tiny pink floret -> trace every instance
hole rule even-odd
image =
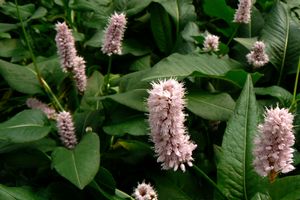
[[[136,200],[158,200],[158,197],[156,192],[150,184],[146,184],[144,181],[143,183],[139,183],[137,187],[134,189],[134,193],[132,195],[135,199]]]
[[[42,102],[35,98],[28,98],[26,102],[27,106],[30,108],[34,109],[38,109],[45,113],[47,115],[48,119],[56,119],[57,115],[56,111],[54,111],[56,110],[50,107],[46,104]]]
[[[243,23],[248,24],[250,22],[251,18],[251,10],[252,4],[251,0],[240,0],[238,7],[234,16],[234,20],[233,21],[237,23]]]

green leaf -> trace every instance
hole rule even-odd
[[[38,200],[38,198],[36,197],[34,192],[28,187],[8,187],[4,185],[0,184],[0,199],[5,200]]]
[[[2,8],[1,11],[2,12],[7,15],[15,19],[18,19],[18,16],[16,6],[15,4],[11,2],[8,2],[4,4],[0,7]],[[35,8],[34,4],[27,4],[23,5],[18,5],[19,9],[19,12],[22,19],[24,20],[30,17],[34,12]]]
[[[16,143],[21,143],[35,141],[40,139],[46,136],[50,131],[50,127],[45,125],[46,121],[47,123],[47,118],[44,113],[38,110],[24,110],[13,117],[7,121],[0,124],[0,136],[1,140],[2,138],[9,141],[9,142]]]
[[[158,4],[153,4],[151,7],[150,11],[151,17],[151,28],[154,39],[160,51],[165,53],[167,54],[172,50],[173,42],[171,22],[168,13]]]
[[[106,126],[103,127],[103,130],[110,135],[121,136],[125,135],[125,133],[136,136],[145,135],[148,133],[148,128],[149,130],[148,124],[143,116],[135,116],[137,117],[125,118],[124,121],[113,124]]]
[[[234,101],[229,94],[225,93],[215,94],[206,93],[202,92],[190,92],[186,97],[188,101],[187,107],[190,111],[199,116],[205,119],[212,120],[220,120],[224,121],[229,119],[229,117],[233,114],[234,106],[235,108],[235,103]]]
[[[233,20],[234,13],[235,11],[231,7],[227,5],[225,0],[205,0],[203,4],[203,8],[205,13],[208,15],[212,17],[216,17],[222,19],[223,19],[228,23],[230,24]]]
[[[195,8],[194,8],[192,0],[178,0],[174,1],[166,0],[156,0],[154,1],[162,5],[164,8],[170,15],[173,19],[176,25],[176,31],[178,32],[190,21],[194,21],[196,18]]]
[[[29,19],[29,20],[42,18],[43,17],[47,14],[47,10],[43,7],[39,7],[33,14]]]
[[[135,56],[142,56],[146,54],[150,53],[150,49],[146,46],[148,45],[142,42],[143,41],[139,41],[132,39],[126,39],[123,41],[122,48],[122,53],[123,55],[127,54],[131,54]]]
[[[90,101],[90,98],[93,97],[101,96],[102,95],[102,91],[104,80],[104,78],[102,74],[97,71],[94,71],[91,77],[88,78],[87,83],[87,87],[83,97],[81,101],[81,103],[80,107],[85,110],[96,110],[100,109],[101,105],[101,103],[99,100],[95,102],[96,101]]]
[[[271,197],[269,195],[260,193],[255,193],[257,194],[250,199],[253,200],[271,200]]]
[[[255,88],[255,93],[259,95],[269,95],[278,99],[283,103],[290,103],[293,97],[293,96],[290,92],[283,88],[278,86],[269,86],[271,87],[259,88]]]
[[[114,0],[113,2],[117,9],[121,10],[125,8],[126,8],[126,14],[129,16],[134,15],[140,12],[148,6],[152,1],[153,0]]]
[[[52,162],[53,166],[59,174],[68,180],[80,189],[82,189],[93,180],[99,168],[100,162],[100,151],[99,153],[100,147],[99,138],[96,133],[88,133],[83,136],[81,141],[73,150],[69,150],[63,147],[56,148],[52,154]]]
[[[99,181],[99,185],[103,187],[113,194],[115,191],[116,187],[116,183],[111,173],[106,169],[102,167],[100,167],[99,171],[95,178],[98,183]]]
[[[249,50],[253,47],[253,45],[257,40],[257,38],[255,37],[253,38],[234,38],[235,42],[236,41],[245,47]]]
[[[241,65],[233,60],[226,58],[221,59],[214,55],[202,54],[195,54],[195,53],[184,55],[179,54],[175,53],[166,58],[162,60],[153,67],[150,72],[145,75],[144,80],[148,80],[159,79],[169,77],[186,77],[190,75],[194,72],[197,72],[204,75],[219,76],[223,75],[232,69],[241,68]]]
[[[269,188],[269,192],[272,199],[273,200],[291,200],[300,199],[300,176],[298,175],[296,176],[291,176],[277,179],[274,183],[270,184]]]
[[[300,30],[296,24],[290,19],[289,12],[286,7],[287,6],[278,0],[276,4],[273,8],[268,14],[266,20],[264,27],[262,31],[260,40],[264,41],[266,44],[266,51],[270,58],[270,62],[276,67],[279,72],[283,74],[287,72],[296,72],[298,60],[300,53]]]
[[[5,32],[16,29],[19,27],[15,24],[4,23],[0,23],[0,32]]]
[[[262,183],[264,182],[256,173],[253,168],[252,162],[253,160],[252,151],[253,141],[257,128],[257,105],[253,89],[252,80],[249,74],[242,92],[236,104],[235,110],[227,125],[223,139],[222,146],[222,153],[217,167],[218,183],[223,192],[228,198],[233,200],[248,199],[255,195],[261,189],[263,189]]]
[[[144,89],[135,89],[137,90],[133,90],[123,93],[116,94],[103,97],[97,99],[103,100],[108,98],[121,104],[131,108],[137,110],[144,112],[148,111],[147,110],[145,102],[145,99],[148,95],[147,91]]]
[[[20,92],[30,94],[42,93],[42,89],[41,88],[38,80],[35,73],[30,69],[28,67],[12,64],[3,60],[0,60],[0,73],[12,88]]]
[[[18,56],[26,55],[27,53],[27,52],[24,48],[21,42],[21,40],[13,39],[2,39],[4,40],[0,40],[0,56],[3,57],[8,58]]]

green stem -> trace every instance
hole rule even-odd
[[[226,45],[229,46],[229,45],[233,39],[237,32],[239,27],[239,23],[238,25],[236,25],[235,29],[231,36]]]
[[[112,56],[109,56],[109,58],[108,69],[107,74],[104,81],[105,86],[104,84],[105,88],[104,87],[106,93],[107,91],[108,93],[109,85],[109,81],[111,69],[112,63]]]
[[[297,99],[296,101],[297,90],[299,78],[300,68],[300,58],[299,56],[297,71],[295,81],[293,95],[292,103],[291,104],[291,108],[297,107]]]
[[[205,179],[215,188],[216,188],[219,193],[225,198],[223,199],[228,199],[226,195],[225,195],[217,184],[209,177],[208,176],[208,175],[199,168],[197,166],[193,165],[193,168]]]
[[[62,106],[61,105],[53,92],[47,83],[42,77],[39,69],[37,65],[37,63],[30,44],[28,35],[26,30],[22,19],[20,15],[19,8],[17,0],[15,0],[16,8],[18,17],[21,23],[22,30],[25,38],[26,44],[28,48],[30,54],[34,67],[37,77],[40,83],[46,92],[54,101],[58,109],[62,111],[64,110]]]

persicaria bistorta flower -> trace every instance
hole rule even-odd
[[[26,102],[26,105],[30,108],[34,109],[38,109],[45,113],[47,115],[48,119],[55,119],[57,115],[56,111],[54,111],[56,110],[50,107],[46,104],[42,102],[35,98],[28,98]]]
[[[170,79],[157,82],[152,82],[152,89],[148,91],[149,95],[147,102],[149,110],[149,121],[151,132],[150,137],[154,144],[155,153],[156,153],[158,157],[157,161],[162,163],[162,169],[169,169],[173,168],[175,172],[180,167],[182,171],[185,171],[185,163],[192,167],[192,152],[196,147],[197,145],[190,141],[189,135],[186,134],[186,129],[184,125],[185,115],[183,111],[185,106],[185,102],[184,98],[185,90],[183,84],[174,79]]]
[[[137,200],[158,200],[157,194],[156,192],[150,184],[147,184],[144,182],[140,184],[134,189],[134,193],[131,195]]]
[[[60,58],[61,64],[61,66],[64,72],[65,72],[72,69],[74,65],[73,61],[77,55],[77,52],[75,46],[75,41],[72,34],[71,30],[68,27],[65,22],[61,23],[57,23],[56,25],[56,29],[57,33],[55,38],[57,49],[58,47],[58,54]]]
[[[107,55],[110,56],[113,54],[119,54],[119,56],[122,52],[121,48],[122,44],[121,45],[123,38],[126,25],[127,22],[126,17],[124,13],[117,14],[119,13],[114,13],[110,18],[108,22],[108,24],[104,32],[104,36],[102,48],[102,52]]]
[[[293,165],[293,153],[294,151],[291,147],[294,145],[295,139],[293,132],[293,121],[294,117],[293,114],[289,113],[288,109],[280,109],[278,106],[275,108],[266,109],[264,119],[264,123],[258,125],[258,129],[259,135],[255,138],[254,143],[254,147],[253,154],[255,159],[253,163],[256,171],[258,174],[264,177],[269,176],[270,180],[273,181],[278,173],[286,173],[291,171],[295,169]]]
[[[77,140],[75,132],[75,130],[71,114],[69,112],[63,111],[57,115],[57,125],[58,131],[60,138],[61,141],[64,145],[66,147],[69,149],[73,149],[76,145],[77,144]]]
[[[256,68],[258,68],[264,66],[265,64],[269,62],[269,58],[265,51],[265,46],[264,42],[260,41],[256,41],[251,50],[249,54],[246,55],[247,59],[249,64],[251,64]]]
[[[83,93],[86,89],[87,82],[87,78],[85,73],[85,69],[86,67],[85,62],[83,58],[79,56],[76,56],[74,60],[74,66],[72,71],[74,79],[76,83],[77,89],[81,92]]]
[[[218,47],[219,49],[219,37],[214,35],[208,34],[205,38],[203,45],[204,46],[203,50],[206,52],[210,52],[211,51],[215,52],[219,50]]]
[[[234,16],[234,20],[233,21],[237,23],[243,23],[248,24],[250,22],[251,18],[251,10],[252,4],[251,0],[240,0],[239,4]]]

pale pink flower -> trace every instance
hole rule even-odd
[[[86,90],[87,80],[87,78],[85,73],[85,69],[86,67],[84,59],[82,57],[76,56],[74,60],[74,66],[72,70],[73,76],[76,83],[77,89],[82,93]]]
[[[175,172],[180,167],[182,171],[185,171],[185,163],[192,167],[192,151],[198,146],[189,140],[191,138],[186,133],[186,129],[184,125],[185,115],[183,111],[185,106],[184,96],[185,90],[182,83],[180,83],[174,79],[170,79],[168,80],[160,81],[157,83],[152,81],[152,89],[148,91],[150,95],[149,96],[147,102],[149,110],[149,121],[151,132],[150,137],[154,144],[155,151],[158,157],[157,161],[162,163],[162,169],[169,169],[173,168]]]
[[[233,21],[237,23],[243,23],[248,24],[250,22],[251,18],[251,10],[252,4],[251,0],[240,0],[239,4],[234,16],[234,20]]]
[[[156,192],[150,184],[147,184],[144,182],[140,184],[134,189],[134,193],[132,195],[135,199],[136,200],[158,200],[157,194]]]
[[[102,52],[107,55],[110,56],[113,54],[117,54],[121,55],[122,51],[121,48],[122,44],[121,44],[123,39],[124,33],[126,26],[127,21],[124,13],[118,14],[119,13],[114,13],[110,18],[108,22],[108,24],[104,32],[104,36],[102,48]]]
[[[257,68],[264,66],[267,63],[269,62],[269,58],[265,51],[265,46],[264,42],[260,41],[256,41],[251,50],[250,53],[246,55],[246,57],[248,61],[248,63],[253,65],[256,69]]]
[[[60,58],[61,66],[64,72],[69,71],[73,68],[74,64],[74,60],[77,54],[77,52],[75,46],[75,42],[71,31],[68,27],[65,22],[61,23],[58,22],[56,25],[56,29],[57,33],[55,38],[57,49],[58,47],[58,54]]]
[[[272,179],[274,179],[278,173],[286,173],[291,171],[295,169],[293,165],[293,153],[294,151],[291,147],[294,145],[295,139],[293,131],[293,121],[294,117],[293,114],[289,113],[288,109],[280,109],[278,106],[275,108],[266,109],[264,119],[264,123],[258,125],[258,129],[259,135],[255,138],[254,143],[254,147],[253,154],[255,159],[253,163],[256,171],[260,175],[264,177],[268,176]]]
[[[206,52],[210,52],[211,51],[215,52],[219,50],[219,37],[214,35],[208,34],[205,38],[203,45],[204,46],[203,50]]]
[[[26,105],[30,108],[34,109],[38,109],[45,113],[47,115],[48,119],[55,119],[57,115],[56,111],[54,111],[56,110],[50,107],[46,104],[42,102],[35,98],[28,98],[26,102]]]
[[[63,111],[59,113],[57,117],[57,125],[58,131],[60,138],[61,141],[64,145],[66,147],[69,149],[73,149],[76,145],[77,144],[77,140],[75,132],[75,130],[71,114],[69,112]]]

